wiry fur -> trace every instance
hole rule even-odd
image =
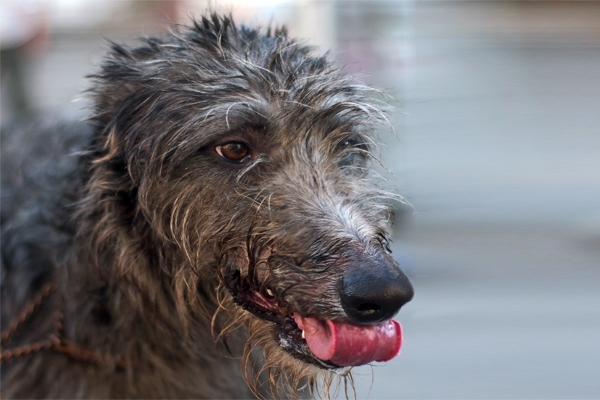
[[[229,18],[212,15],[162,38],[149,38],[133,49],[114,45],[92,80],[93,114],[87,126],[35,127],[36,137],[19,130],[4,136],[2,204],[2,324],[3,330],[44,282],[54,281],[60,286],[31,324],[26,325],[15,346],[50,333],[54,309],[64,312],[64,334],[70,341],[110,356],[106,363],[87,364],[50,350],[3,366],[2,397],[84,397],[243,398],[263,396],[299,395],[298,388],[324,378],[325,391],[334,390],[332,373],[296,358],[281,348],[276,326],[246,311],[233,301],[235,295],[272,290],[283,315],[294,312],[335,320],[347,319],[337,293],[337,281],[347,261],[364,256],[386,257],[391,213],[386,203],[393,196],[377,188],[367,168],[374,145],[373,126],[383,120],[372,90],[353,81],[333,67],[327,57],[314,55],[311,49],[287,37],[285,30],[263,32],[234,25]],[[243,140],[251,146],[252,159],[242,165],[223,160],[214,150],[216,145],[232,140]],[[123,359],[127,368],[119,368],[113,360]]]

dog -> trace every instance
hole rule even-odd
[[[231,17],[211,13],[161,38],[147,38],[132,48],[114,44],[91,79],[91,117],[84,123],[35,124],[2,132],[2,398],[258,398],[333,394],[337,375],[348,383],[352,366],[391,359],[398,353],[402,339],[400,324],[391,318],[413,297],[412,285],[393,259],[389,247],[393,213],[389,204],[401,198],[378,185],[371,170],[376,148],[376,127],[385,122],[381,94],[343,74],[327,57],[288,37],[285,28],[261,30],[235,25]]]

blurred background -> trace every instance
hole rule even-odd
[[[386,90],[394,99],[392,121],[397,134],[382,132],[383,157],[390,171],[384,173],[394,190],[404,195],[414,207],[399,207],[393,252],[416,286],[416,298],[397,315],[405,330],[402,354],[390,362],[357,369],[356,384],[358,399],[600,399],[600,1],[393,1],[243,0],[210,2],[215,9],[231,10],[238,21],[250,24],[287,24],[293,35],[329,49],[347,71],[369,84]],[[206,1],[1,0],[2,122],[39,112],[68,119],[86,116],[86,100],[73,101],[88,85],[84,76],[93,71],[109,40],[131,44],[134,37],[166,31],[174,21],[184,22],[206,10]]]

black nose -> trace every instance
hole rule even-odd
[[[356,322],[361,323],[373,323],[383,321],[392,317],[403,305],[411,300],[414,294],[413,286],[408,279],[393,260],[388,256],[382,254],[374,258],[361,257],[352,261],[347,265],[340,284],[340,291],[342,307],[348,316]]]

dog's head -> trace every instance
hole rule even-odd
[[[376,99],[380,95],[335,69],[326,56],[314,56],[311,49],[288,38],[284,30],[262,32],[233,25],[230,18],[212,15],[163,39],[147,39],[143,45],[129,49],[115,45],[94,79],[95,124],[99,135],[94,167],[111,171],[111,176],[97,174],[100,188],[111,187],[123,200],[122,218],[130,218],[136,235],[144,236],[157,264],[173,279],[174,295],[180,308],[205,307],[210,285],[220,286],[217,312],[233,318],[228,327],[243,325],[249,330],[247,357],[256,344],[264,351],[264,366],[270,371],[283,369],[296,378],[326,370],[343,374],[352,366],[391,359],[400,350],[401,326],[390,318],[413,296],[412,286],[391,256],[388,246],[392,213],[387,203],[396,197],[380,188],[369,168],[376,147],[373,127],[385,120]]]

